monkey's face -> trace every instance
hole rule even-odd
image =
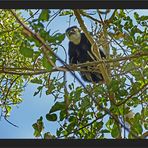
[[[80,43],[81,39],[81,34],[79,28],[78,28],[75,26],[71,27],[66,30],[66,35],[70,41],[77,45]]]

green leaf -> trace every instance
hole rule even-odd
[[[44,139],[55,139],[55,136],[51,135],[50,132],[48,132],[44,134]]]
[[[35,131],[34,132],[34,136],[36,137],[40,137],[41,135],[42,130],[44,129],[43,120],[42,122],[43,118],[42,116],[37,120],[38,121],[31,126],[33,127]]]
[[[142,126],[139,122],[139,121],[135,122],[134,123],[131,128],[131,129],[136,135],[141,134],[142,134],[143,130]]]
[[[110,133],[110,131],[106,129],[99,131],[102,133]]]
[[[112,137],[116,138],[120,135],[120,131],[116,123],[115,125],[114,123],[113,128],[111,132]]]
[[[141,16],[140,19],[141,21],[145,21],[146,20],[147,21],[148,20],[148,16]]]
[[[65,10],[67,11],[63,10],[60,14],[60,16],[71,15],[73,15],[73,13],[74,12],[70,11]]]
[[[111,128],[112,123],[113,125],[113,119],[109,119],[106,124],[106,126],[110,131]]]
[[[43,86],[40,86],[36,89],[38,89],[38,91],[34,93],[34,97],[35,96],[43,89]]]
[[[49,13],[51,12],[47,9],[43,9],[39,17],[39,20],[44,21],[48,21],[50,16]]]
[[[128,138],[129,139],[134,139],[135,137],[134,138],[132,132],[134,131],[130,132],[129,131]],[[134,134],[137,136],[137,134],[135,132]]]
[[[103,117],[101,116],[104,115],[100,112],[97,113],[97,118]]]
[[[139,122],[140,119],[141,121],[141,117],[140,113],[136,113],[134,117],[135,121],[138,122]]]
[[[34,60],[35,60],[41,55],[41,51],[34,51]]]
[[[148,129],[148,123],[144,123],[144,127],[147,131]],[[148,121],[147,120],[147,122],[148,122]]]
[[[122,115],[124,115],[124,109],[121,105],[121,107],[118,107],[119,113]]]
[[[35,96],[40,92],[38,91],[36,92],[34,92],[33,96]]]
[[[143,130],[142,125],[139,123],[137,123],[135,127],[138,133],[141,134],[142,134]]]
[[[54,36],[50,36],[50,34],[47,39],[49,43],[56,43],[56,38]]]
[[[141,49],[144,51],[148,51],[148,46],[145,47]]]
[[[48,38],[48,42],[53,43],[60,44],[65,38],[65,33],[61,34],[62,33],[57,33],[53,36],[48,35],[47,40]]]
[[[70,116],[69,118],[69,122],[76,122],[77,120],[78,119],[74,116]]]
[[[56,41],[57,39],[60,43],[64,40],[65,36],[65,32],[64,34],[58,33],[55,35]]]
[[[73,131],[76,124],[75,122],[71,122],[67,127],[66,131],[70,132]]]
[[[88,98],[84,99],[83,99],[81,104],[82,108],[85,108],[86,109],[90,107],[90,99]],[[80,99],[80,94],[78,96]],[[76,91],[76,93],[77,93],[77,92]]]
[[[72,90],[74,89],[74,83],[72,83],[68,85],[71,91]],[[78,87],[77,86],[77,88],[78,88]]]
[[[53,66],[48,62],[46,57],[44,56],[42,60],[41,59],[43,66],[44,67],[48,70],[51,70]],[[52,60],[51,59],[51,61],[52,61]]]
[[[148,112],[147,107],[145,108],[143,108],[141,113],[143,113],[141,114],[145,117],[148,117]]]
[[[128,63],[127,63],[126,67],[124,69],[125,71],[129,71],[134,68],[135,68],[135,64],[132,62]]]
[[[0,36],[1,36],[7,32],[3,31],[1,33],[0,31]]]
[[[137,92],[137,89],[138,91],[141,86],[141,83],[140,82],[136,82],[134,83],[133,84],[131,89],[131,93],[133,93]],[[138,73],[138,72],[137,71],[137,73]],[[139,73],[139,75],[140,75],[140,74]]]
[[[10,116],[10,113],[12,109],[12,107],[7,105],[6,108],[6,116]]]
[[[54,112],[65,109],[65,103],[63,102],[56,102],[52,107],[49,112],[50,113]]]
[[[60,121],[63,121],[66,117],[66,110],[61,110],[60,115]]]
[[[53,85],[48,86],[48,89],[46,91],[46,95],[52,94],[51,93],[55,88],[55,86]]]
[[[127,90],[124,89],[119,91],[120,96],[126,96],[128,94]]]
[[[56,135],[59,137],[62,133],[63,128],[60,127],[56,132]]]
[[[20,50],[20,53],[25,57],[32,58],[33,56],[33,51],[34,53],[33,49],[24,47],[23,46]]]
[[[115,92],[119,90],[119,81],[114,79],[113,78],[110,84],[109,83],[109,88],[113,91]]]
[[[94,124],[96,127],[98,131],[103,127],[103,122],[101,120],[100,122],[96,122],[96,124]]]
[[[42,84],[42,80],[37,78],[38,77],[35,78],[30,81],[31,83]]]
[[[52,114],[48,113],[47,115],[46,113],[46,119],[49,121],[56,121],[57,119],[57,115],[56,114]]]
[[[139,15],[136,11],[134,14],[134,17],[137,21],[139,19]]]

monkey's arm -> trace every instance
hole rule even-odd
[[[68,50],[69,58],[69,64],[77,64],[77,55],[75,50],[73,46],[71,45],[73,44],[69,44],[69,52]]]
[[[84,44],[88,47],[86,48],[88,55],[89,55],[91,59],[95,60],[95,57],[93,55],[92,50],[93,52],[93,47],[94,45],[91,46],[90,42],[89,41],[83,32],[82,34],[81,32],[82,41],[83,39],[83,44]],[[98,51],[100,51],[100,54],[102,58],[106,58],[106,56],[103,50],[101,48],[100,50],[98,46]],[[89,62],[89,59],[88,60]]]

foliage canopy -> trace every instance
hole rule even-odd
[[[70,72],[83,70],[83,64],[76,66],[67,66],[66,48],[62,45],[66,35],[57,31],[53,33],[50,25],[54,20],[59,22],[55,19],[64,17],[68,19],[70,24],[71,19],[78,19],[73,10],[46,10],[0,10],[0,106],[2,110],[1,116],[9,122],[8,119],[14,106],[19,105],[23,100],[21,95],[25,88],[29,83],[38,85],[37,89],[33,94],[34,96],[38,95],[42,96],[43,89],[47,93],[45,94],[53,97],[55,102],[44,117],[41,116],[33,125],[35,137],[41,137],[46,139],[59,138],[102,139],[109,137],[117,139],[124,138],[134,139],[135,138],[146,138],[148,135],[148,111],[147,107],[148,97],[147,93],[148,75],[148,34],[147,25],[148,16],[139,14],[138,11],[118,10],[108,10],[103,13],[99,10],[80,10],[79,14],[84,22],[84,24],[91,23],[91,27],[87,28],[91,33],[99,48],[103,48],[108,55],[107,60],[101,61],[96,61],[93,63],[89,63],[91,72],[92,65],[99,68],[99,64],[104,63],[111,78],[110,83],[98,84],[92,84],[80,85],[76,83],[77,79],[83,84],[82,80],[78,78],[73,82],[68,79],[67,73]],[[52,135],[49,131],[45,132],[46,128],[44,125],[43,118],[50,122],[58,122],[61,127],[56,130],[56,135]],[[64,58],[57,56],[60,47],[66,52]],[[115,103],[111,102],[110,97],[113,97]],[[28,19],[24,18],[26,12]],[[60,60],[62,65],[58,64]]]

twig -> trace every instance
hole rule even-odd
[[[19,127],[11,122],[5,117],[3,118],[10,124],[15,127],[19,128]]]
[[[129,96],[126,98],[128,99],[126,99],[121,102],[117,103],[117,106],[122,106],[120,105],[124,104],[130,99],[142,90],[146,87],[148,86],[148,83],[147,83],[143,85],[140,89]]]
[[[102,23],[102,22],[95,18],[89,15],[85,12],[80,10],[80,14],[81,14],[86,17],[98,23]]]
[[[59,137],[57,138],[61,138],[67,136],[71,134],[76,133],[81,130],[93,124],[98,120],[101,119],[107,115],[107,113],[106,113],[101,116],[97,118],[91,122],[80,128],[75,130],[72,132],[68,133],[65,135]]]
[[[142,139],[144,139],[148,137],[148,131],[144,133],[143,134],[143,135],[139,137]]]

